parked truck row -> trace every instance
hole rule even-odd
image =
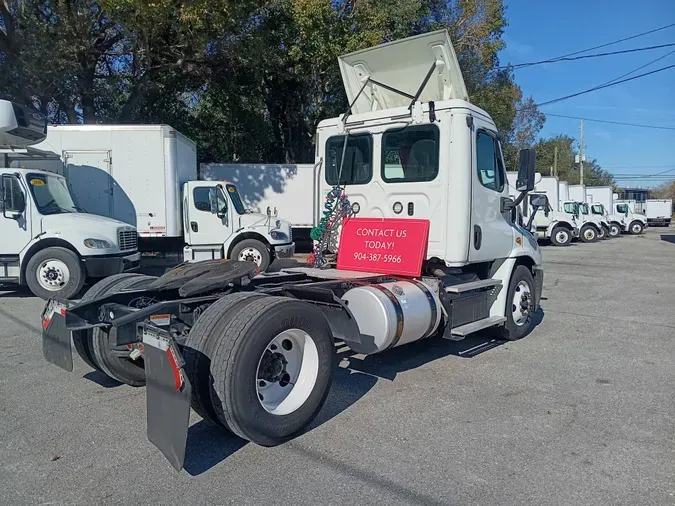
[[[577,239],[583,242],[590,242],[619,236],[623,233],[632,234],[641,234],[647,225],[646,216],[634,212],[634,207],[625,202],[614,200],[612,188],[608,186],[590,187],[583,185],[570,185],[565,181],[560,181],[554,176],[543,176],[537,172],[534,191],[530,193],[530,200],[538,195],[547,195],[549,204],[536,217],[532,223],[532,230],[539,239],[549,240],[554,246],[566,246]],[[524,201],[521,205],[521,214],[525,219],[532,214],[533,207],[529,201]],[[514,184],[517,174],[509,173],[510,184]]]

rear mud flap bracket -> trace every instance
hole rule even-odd
[[[143,337],[146,384],[147,416],[147,436],[150,442],[160,450],[176,470],[182,470],[184,462],[191,403],[191,385],[184,371],[184,361],[175,341],[167,332],[148,324],[140,324],[139,332]]]

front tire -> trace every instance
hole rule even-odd
[[[608,234],[607,232],[602,225],[601,225],[598,230],[598,239],[600,240],[604,240],[608,238]]]
[[[210,395],[213,408],[220,422],[238,436],[263,446],[273,446],[286,442],[301,432],[317,415],[326,399],[331,384],[335,354],[332,332],[321,311],[307,303],[280,297],[268,297],[250,299],[236,308],[236,314],[222,319],[214,329],[213,337],[218,340],[211,358],[211,373],[214,385]]]
[[[634,235],[638,235],[642,233],[644,229],[644,227],[642,223],[636,220],[631,223],[629,229],[631,234]]]
[[[567,246],[571,243],[572,239],[572,235],[569,229],[561,226],[554,228],[551,235],[551,241],[553,245],[558,246]]]
[[[585,225],[580,231],[579,237],[583,242],[588,243],[592,243],[598,241],[598,234],[595,228],[590,225]]]
[[[614,223],[611,223],[609,227],[609,236],[613,238],[616,237],[620,236],[621,232],[621,228],[618,224]]]
[[[517,265],[511,277],[507,294],[506,306],[504,315],[507,319],[503,326],[498,329],[501,338],[512,341],[520,339],[526,336],[531,330],[534,324],[532,316],[535,310],[534,303],[535,288],[533,275],[529,269],[523,265]]]
[[[255,239],[245,239],[234,246],[230,257],[232,260],[243,261],[250,261],[255,262],[261,272],[265,271],[269,266],[271,262],[271,256],[269,248],[267,245],[260,241]]]
[[[28,262],[26,269],[26,283],[33,294],[45,300],[52,298],[63,299],[69,299],[78,293],[84,285],[85,275],[80,260],[74,252],[62,247],[49,247],[34,254]]]

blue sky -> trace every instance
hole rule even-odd
[[[675,22],[675,0],[570,0],[563,2],[544,0],[507,0],[507,17],[509,24],[505,31],[506,48],[500,55],[500,64],[516,64],[555,57],[627,37]],[[675,127],[675,68],[544,107],[543,112],[623,122]],[[584,125],[587,156],[598,160],[601,165],[616,174],[654,174],[675,168],[675,130],[667,131],[589,122]],[[538,103],[587,89],[613,79],[675,49],[671,47],[637,53],[535,66],[515,71],[516,79],[526,96],[531,96]],[[664,30],[592,52],[606,52],[675,42],[675,26]],[[549,116],[540,135],[549,136],[563,133],[579,139],[579,121]],[[675,53],[639,71],[635,75],[675,64]],[[654,179],[623,180],[617,182],[625,186],[648,186],[657,184]]]

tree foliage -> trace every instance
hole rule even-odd
[[[347,106],[337,62],[340,54],[439,28],[449,29],[471,100],[489,112],[508,141],[507,156],[510,165],[517,155],[517,148],[533,144],[545,118],[528,98],[524,97],[510,70],[495,70],[499,64],[498,53],[504,47],[503,32],[507,24],[502,0],[29,0],[0,0],[0,93],[37,106],[55,122],[168,123],[198,141],[200,159],[212,161],[303,162],[313,161],[315,125],[322,119],[339,115]]]

